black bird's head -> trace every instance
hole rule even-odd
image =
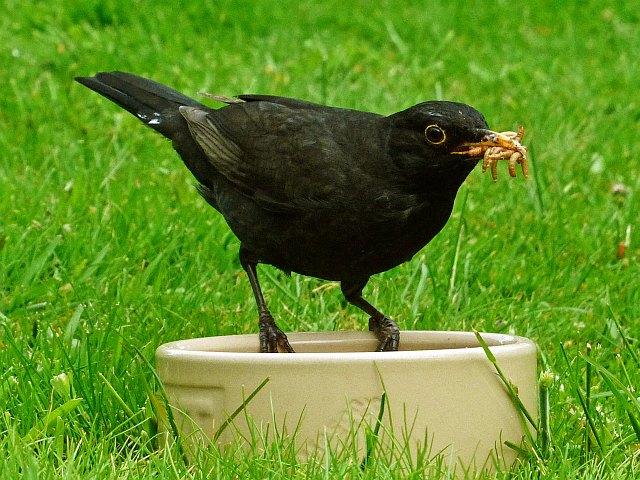
[[[456,190],[483,156],[484,151],[491,147],[504,147],[514,142],[500,133],[490,130],[483,115],[475,109],[465,104],[445,101],[428,101],[387,117],[390,128],[387,142],[388,152],[408,182],[420,189],[430,189],[434,186],[449,186]]]

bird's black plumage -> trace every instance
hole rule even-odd
[[[370,328],[379,336],[379,350],[397,350],[399,338],[397,326],[362,298],[362,290],[370,276],[407,261],[441,230],[449,218],[458,189],[479,159],[461,154],[460,149],[487,139],[488,127],[481,113],[465,104],[446,102],[425,102],[390,116],[325,106],[289,98],[260,95],[241,95],[234,99],[214,96],[228,105],[214,110],[157,82],[126,73],[114,72],[76,79],[80,83],[108,98],[172,141],[173,146],[198,181],[200,194],[223,216],[241,243],[240,260],[249,277],[259,308],[261,351],[292,350],[284,334],[278,329],[265,304],[257,278],[256,264],[266,263],[287,271],[340,282],[346,299],[371,315]]]

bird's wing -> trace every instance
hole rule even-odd
[[[279,97],[242,96],[249,101],[214,110],[192,107],[181,107],[180,111],[187,122],[192,135],[216,169],[241,192],[268,210],[283,212],[326,206],[336,208],[348,200],[344,197],[349,190],[350,166],[358,149],[344,132],[349,130],[349,118],[370,117],[359,112],[337,110],[301,101]],[[279,103],[269,100],[278,99]]]

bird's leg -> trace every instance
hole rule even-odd
[[[396,323],[392,319],[388,318],[362,297],[362,290],[367,280],[356,285],[346,285],[343,281],[341,288],[346,300],[351,304],[357,307],[370,315],[369,324],[369,330],[375,334],[379,341],[376,351],[397,351],[399,344],[399,329]]]
[[[259,283],[257,274],[256,263],[247,260],[241,249],[240,254],[240,261],[243,268],[247,274],[252,288],[257,305],[259,314],[259,331],[260,353],[275,353],[279,352],[279,348],[289,353],[294,353],[293,349],[289,343],[287,337],[276,324],[271,314],[266,305]]]

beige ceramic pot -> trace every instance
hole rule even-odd
[[[377,340],[368,332],[292,333],[287,335],[297,354],[259,354],[257,335],[225,336],[178,341],[163,345],[157,349],[157,369],[183,437],[192,442],[216,440],[221,446],[235,440],[278,437],[295,443],[302,457],[322,456],[327,446],[335,452],[347,447],[363,457],[366,450],[365,436],[375,429],[378,417],[382,419],[378,432],[378,448],[389,454],[413,459],[443,455],[447,464],[469,469],[494,468],[496,460],[503,466],[509,466],[516,457],[514,451],[504,445],[505,440],[519,445],[524,435],[522,423],[501,379],[472,332],[403,331],[399,352],[374,352]],[[518,389],[520,399],[535,418],[537,409],[536,347],[529,339],[497,334],[482,334],[503,372]],[[230,423],[228,419],[234,412],[238,413]],[[380,408],[384,392],[385,404]]]

